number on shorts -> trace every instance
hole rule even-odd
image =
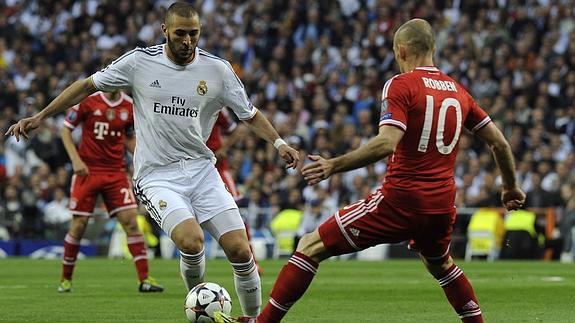
[[[132,202],[131,195],[132,195],[130,190],[127,188],[121,188],[120,191],[123,195],[124,193],[124,203],[127,204]]]

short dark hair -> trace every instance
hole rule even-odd
[[[199,17],[198,13],[193,7],[190,3],[184,2],[176,2],[169,6],[169,7],[166,13],[165,20],[166,24],[168,22],[169,18],[173,15],[177,15],[181,17],[190,18],[195,16]]]

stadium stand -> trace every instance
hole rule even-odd
[[[436,65],[468,88],[509,139],[515,154],[520,184],[528,194],[528,207],[553,208],[556,222],[562,224],[563,214],[574,213],[575,156],[575,11],[569,1],[521,0],[466,1],[324,0],[311,2],[294,0],[245,1],[197,0],[203,26],[200,47],[231,62],[252,100],[274,124],[282,136],[300,149],[302,156],[312,153],[330,156],[354,149],[376,133],[382,85],[398,71],[393,62],[392,37],[394,29],[409,18],[421,17],[431,22],[437,36]],[[77,79],[88,76],[114,57],[134,47],[163,43],[159,22],[171,1],[123,0],[84,1],[6,0],[0,2],[0,126],[3,132],[19,117],[30,115],[46,106],[65,86]],[[53,230],[55,222],[65,226],[65,219],[52,214],[65,198],[56,193],[69,191],[71,168],[58,135],[63,119],[62,115],[45,123],[30,141],[17,142],[11,137],[0,136],[0,227],[10,239],[46,239],[66,230]],[[273,147],[250,137],[237,144],[229,153],[232,171],[243,195],[240,205],[248,210],[248,221],[258,229],[268,229],[274,215],[285,209],[302,210],[317,198],[313,189],[305,186],[297,172],[273,166],[278,163]],[[498,179],[493,159],[483,144],[466,135],[461,138],[456,177],[458,190],[457,206],[462,208],[499,207]],[[382,180],[386,167],[383,161],[372,166],[336,176],[321,184],[337,205],[344,205],[366,194]],[[455,233],[465,237],[468,217],[462,216]],[[273,211],[250,215],[249,209]],[[548,238],[557,239],[552,227]]]

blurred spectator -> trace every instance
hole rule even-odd
[[[46,233],[47,238],[55,240],[63,240],[67,232],[72,215],[68,209],[68,199],[66,196],[65,191],[59,187],[54,190],[52,201],[48,202],[44,208],[44,221],[46,225],[47,232]]]

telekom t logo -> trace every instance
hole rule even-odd
[[[94,128],[95,138],[99,140],[104,140],[104,136],[108,134],[109,124],[108,122],[102,122],[96,121],[94,125]]]

